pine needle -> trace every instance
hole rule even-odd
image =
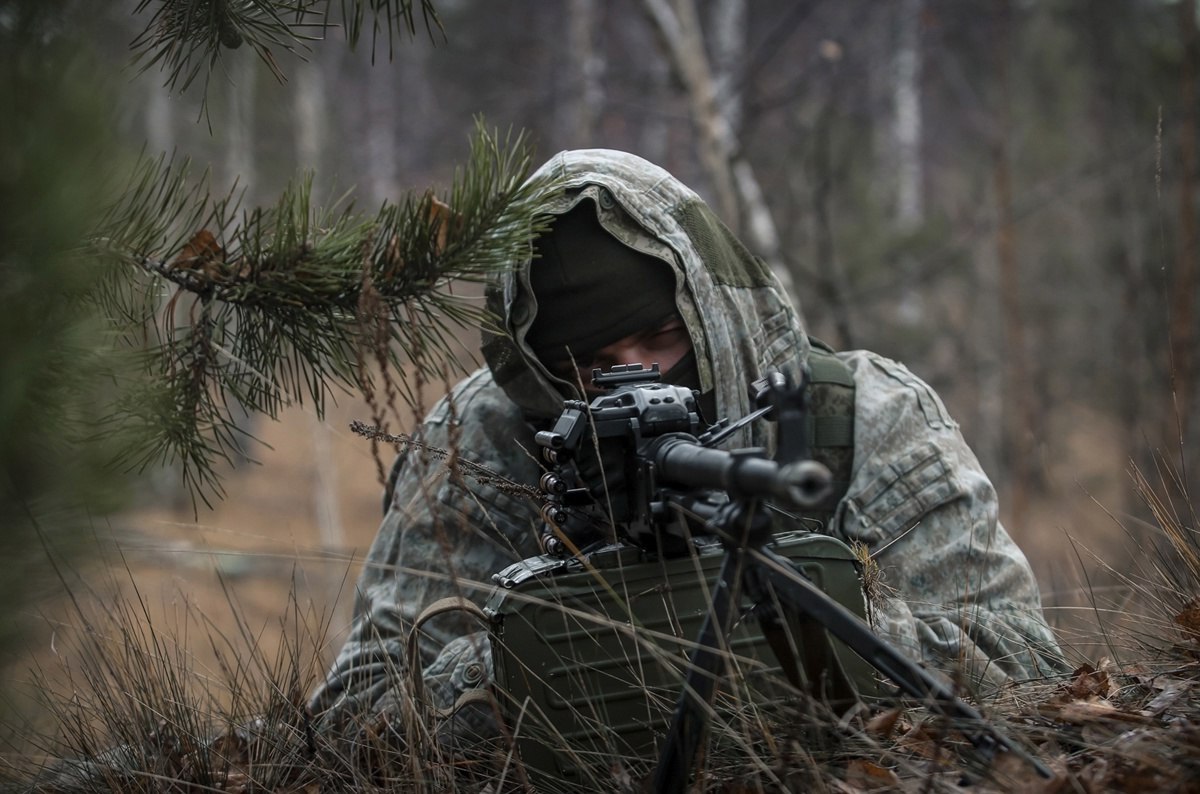
[[[352,49],[356,46],[369,26],[372,38],[372,55],[383,41],[392,55],[396,39],[415,36],[417,13],[414,0],[339,0],[341,22],[331,21],[329,11],[333,0],[140,0],[134,14],[143,15],[153,8],[145,27],[132,41],[133,64],[140,72],[156,68],[165,73],[165,85],[182,93],[201,77],[205,95],[210,78],[224,50],[249,46],[280,82],[286,79],[276,55],[281,52],[303,56],[311,41],[322,38],[330,27],[342,27]],[[430,37],[442,28],[431,0],[419,0],[419,13]]]

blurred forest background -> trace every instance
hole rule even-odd
[[[162,72],[129,69],[129,45],[148,21],[131,1],[61,5],[113,88],[105,94],[80,93],[78,118],[45,118],[44,134],[111,139],[124,155],[174,153],[211,168],[215,193],[238,186],[247,206],[270,204],[299,170],[313,172],[316,204],[332,204],[347,192],[366,211],[409,190],[447,185],[466,156],[475,120],[530,133],[539,162],[568,147],[627,149],[661,165],[692,186],[790,282],[812,333],[841,349],[865,347],[906,363],[939,391],[1000,490],[1003,521],[1035,565],[1053,623],[1113,585],[1104,563],[1127,569],[1130,555],[1153,553],[1154,525],[1130,474],[1134,466],[1188,518],[1187,491],[1200,465],[1197,410],[1197,10],[1195,0],[524,0],[437,0],[441,28],[400,40],[350,49],[335,30],[301,58],[274,52],[284,83],[248,48],[222,51],[208,84],[171,91]],[[273,643],[291,591],[330,621],[326,659],[347,626],[354,579],[380,519],[380,472],[370,442],[349,434],[347,423],[371,417],[361,400],[348,394],[319,422],[310,406],[286,411],[280,421],[246,420],[264,443],[224,475],[226,496],[196,513],[174,470],[146,471],[116,487],[130,494],[121,511],[102,510],[61,544],[98,550],[71,557],[61,573],[105,604],[109,587],[140,594],[148,621],[230,623],[229,599],[263,643]],[[4,274],[1,415],[6,471],[29,473],[45,437],[13,441],[56,401],[18,383],[45,360],[33,345],[53,342],[17,325],[36,306]],[[23,623],[5,638],[9,681],[24,681],[30,658],[70,663],[56,643],[60,585],[37,542],[16,556],[4,606]],[[89,108],[100,101],[116,113],[114,124],[88,128]],[[88,476],[56,469],[42,479],[67,490]],[[45,305],[65,282],[42,268]],[[210,641],[198,632],[183,639],[204,656]],[[20,238],[15,203],[3,232]],[[43,167],[76,168],[84,181],[87,163],[60,161]],[[42,223],[51,238],[63,222],[58,215]]]

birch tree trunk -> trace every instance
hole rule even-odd
[[[246,47],[231,53],[231,68],[233,76],[229,89],[228,120],[229,139],[225,152],[224,166],[228,183],[236,183],[247,191],[247,198],[253,205],[258,182],[254,149],[257,56]]]
[[[311,171],[313,175],[312,188],[313,202],[318,205],[324,201],[325,187],[322,181],[324,171],[324,154],[327,138],[325,122],[327,114],[327,97],[325,77],[320,63],[310,59],[295,69],[294,116],[294,141],[296,156],[302,170]],[[315,486],[313,490],[313,509],[322,547],[327,550],[344,547],[344,532],[338,500],[338,471],[331,444],[331,429],[313,411],[309,416],[315,474]]]
[[[566,61],[572,70],[568,83],[568,92],[563,123],[563,138],[568,147],[584,147],[596,145],[598,139],[597,130],[602,114],[605,97],[603,81],[607,66],[604,54],[596,45],[597,7],[595,0],[570,0],[567,8],[568,22],[567,46],[570,56]]]
[[[170,91],[156,81],[146,80],[148,86],[145,119],[145,132],[148,152],[155,157],[160,153],[170,154],[176,147],[175,118]]]
[[[294,113],[294,142],[297,161],[301,170],[313,172],[313,196],[320,196],[323,190],[324,165],[323,155],[327,132],[325,125],[326,105],[326,85],[322,67],[311,59],[298,65],[295,69]]]
[[[640,149],[650,161],[660,164],[666,163],[671,147],[671,126],[665,113],[652,111],[647,116],[640,135]],[[661,58],[652,58],[647,65],[648,74],[646,89],[648,95],[657,99],[652,105],[656,110],[664,106],[671,90],[671,81],[670,66]]]
[[[751,247],[770,265],[788,291],[792,292],[792,279],[782,257],[777,229],[764,198],[763,192],[750,164],[743,158],[736,130],[727,113],[731,103],[736,103],[740,116],[740,100],[733,89],[724,98],[718,93],[717,79],[709,62],[694,0],[642,0],[643,7],[655,28],[664,49],[686,92],[691,115],[699,134],[699,158],[709,179],[714,209],[736,235],[744,229]],[[734,29],[722,44],[722,58],[732,58],[732,52],[744,51],[745,26],[736,22],[745,18],[744,0],[727,0],[720,12]]]
[[[169,158],[180,148],[178,136],[178,98],[154,76],[143,75],[143,81],[147,88],[144,123],[147,154],[152,157],[162,156]],[[154,501],[166,504],[173,510],[181,512],[190,508],[190,497],[187,489],[184,485],[181,468],[177,462],[163,464],[148,470],[148,480],[155,495]],[[166,305],[170,297],[163,295],[158,300],[159,309]]]
[[[896,29],[898,38],[896,50],[894,77],[894,121],[893,132],[897,164],[896,220],[900,229],[911,229],[921,224],[925,215],[922,198],[923,176],[921,147],[922,133],[922,120],[920,94],[921,68],[921,18],[924,0],[902,0],[897,9]]]
[[[742,93],[738,84],[739,68],[745,61],[747,13],[745,0],[727,0],[715,4],[712,9],[710,22],[713,56],[713,72],[719,110],[726,120],[731,130],[741,130],[743,109]]]
[[[699,156],[709,180],[715,209],[726,223],[736,231],[738,218],[737,203],[729,161],[733,145],[733,132],[718,106],[716,89],[707,57],[694,2],[690,0],[643,0],[643,6],[655,27],[668,58],[683,84],[689,103],[691,115],[699,135]]]
[[[256,80],[259,63],[257,55],[248,48],[242,48],[232,53],[230,64],[232,78],[228,87],[227,122],[228,138],[223,165],[227,190],[236,185],[243,193],[247,207],[257,205],[261,195],[255,150],[256,107],[257,89]],[[252,439],[258,416],[249,410],[236,399],[230,397],[230,413],[239,432],[234,439],[237,463],[244,466],[253,460]]]
[[[385,61],[370,67],[367,76],[366,117],[366,155],[367,193],[375,204],[389,198],[394,199],[398,194],[398,161],[399,155],[396,132],[395,94],[397,90],[397,63]]]

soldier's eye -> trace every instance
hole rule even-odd
[[[673,317],[651,332],[647,340],[651,344],[656,347],[666,347],[674,345],[687,335],[687,330],[681,318]]]

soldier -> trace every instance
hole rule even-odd
[[[838,484],[833,501],[807,521],[809,527],[843,540],[865,543],[885,572],[892,591],[872,604],[873,629],[915,659],[981,687],[1062,672],[1062,658],[1042,614],[1039,592],[1028,562],[999,523],[996,493],[937,394],[902,365],[865,350],[830,354],[807,337],[798,311],[768,269],[731,234],[698,196],[666,171],[633,155],[604,149],[562,152],[542,167],[561,186],[541,204],[553,223],[532,247],[529,257],[489,285],[489,302],[503,326],[485,333],[485,366],[464,380],[429,413],[417,435],[424,445],[450,449],[517,482],[535,486],[540,475],[533,434],[559,415],[564,398],[577,398],[593,367],[658,362],[667,382],[695,388],[705,417],[742,417],[754,408],[746,386],[769,369],[781,370],[795,381],[807,362],[828,381],[824,445]],[[538,504],[493,484],[452,475],[417,448],[408,448],[396,460],[385,502],[386,514],[359,581],[353,631],[309,706],[329,719],[402,707],[398,672],[419,664],[432,699],[447,707],[465,690],[486,685],[491,672],[490,650],[478,625],[453,614],[426,623],[416,660],[407,658],[406,639],[413,621],[426,605],[451,593],[482,601],[493,572],[539,552]],[[724,447],[774,447],[774,425],[760,421],[743,428]],[[584,472],[596,492],[600,466]]]

